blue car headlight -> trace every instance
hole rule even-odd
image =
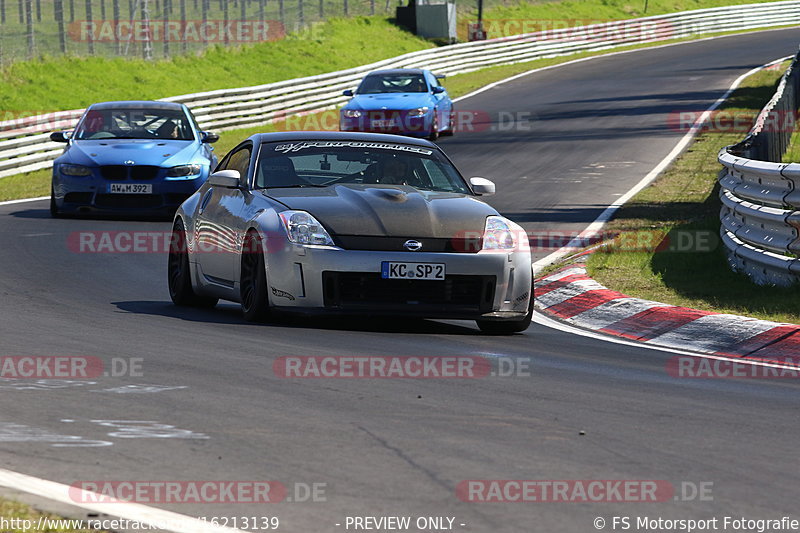
[[[197,164],[190,164],[188,165],[183,165],[172,167],[167,170],[167,177],[186,177],[200,174],[201,170],[201,165]]]
[[[59,170],[62,175],[82,177],[89,176],[92,174],[91,169],[88,167],[80,165],[68,164],[59,164]]]
[[[342,111],[342,115],[347,118],[357,118],[361,117],[362,114],[360,110],[350,109],[343,109]]]
[[[424,116],[428,113],[429,109],[428,107],[419,107],[421,108],[417,108],[409,110],[408,115],[410,117],[420,117]]]

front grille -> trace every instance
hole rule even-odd
[[[409,240],[419,241],[422,245],[420,252],[469,253],[476,253],[481,250],[482,237],[472,239],[457,237],[449,239],[431,238],[395,237],[368,236],[337,235],[333,237],[340,247],[350,250],[375,251],[391,251],[408,252],[403,245]]]
[[[162,196],[154,194],[128,195],[118,194],[98,194],[95,199],[95,205],[99,208],[153,208],[162,206]]]
[[[130,179],[140,181],[145,180],[151,180],[155,178],[159,172],[160,168],[155,166],[134,166],[130,168]]]
[[[128,179],[128,167],[120,165],[109,165],[100,167],[100,172],[103,178],[107,180],[116,181],[122,181]]]
[[[71,192],[64,195],[64,202],[69,203],[90,204],[92,200],[93,193],[89,192]]]
[[[103,178],[110,181],[123,181],[127,180],[142,181],[152,180],[157,177],[160,167],[154,166],[143,166],[104,165],[100,167],[100,173]]]
[[[496,281],[496,276],[462,275],[450,275],[443,281],[407,280],[396,280],[382,279],[380,273],[344,272],[335,272],[325,271],[323,275],[324,305],[329,308],[352,310],[382,309],[388,311],[407,311],[453,313],[483,313],[491,311],[494,296]]]

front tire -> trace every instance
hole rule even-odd
[[[214,307],[219,299],[200,296],[195,293],[192,285],[188,254],[186,243],[186,234],[185,227],[180,217],[174,224],[171,237],[168,264],[168,280],[170,296],[175,305],[186,307],[202,307],[207,308]]]
[[[243,316],[247,322],[264,322],[269,315],[269,304],[267,288],[266,272],[263,249],[263,242],[256,232],[252,231],[247,234],[243,248],[241,272],[240,297]]]
[[[61,214],[56,202],[54,190],[51,186],[50,205],[50,213],[51,217],[56,218],[60,218]]]
[[[440,136],[453,136],[455,129],[455,111],[451,110],[449,117],[448,129],[440,132]]]
[[[438,113],[434,109],[434,115],[432,120],[431,129],[429,133],[428,138],[431,142],[437,140],[439,133]]]

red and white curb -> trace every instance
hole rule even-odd
[[[606,288],[588,276],[585,263],[573,263],[555,272],[537,279],[535,283],[535,308],[543,314],[577,327],[608,335],[644,343],[648,345],[720,356],[770,361],[800,360],[800,326],[755,319],[741,316],[703,311],[630,297]]]

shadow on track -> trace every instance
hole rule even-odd
[[[224,303],[213,309],[199,309],[180,307],[164,301],[123,301],[111,303],[122,312],[174,318],[192,322],[273,328],[297,328],[387,333],[470,335],[482,335],[476,326],[472,327],[429,320],[403,317],[343,316],[310,316],[286,314],[263,324],[248,323],[242,318],[240,309],[237,305]]]

